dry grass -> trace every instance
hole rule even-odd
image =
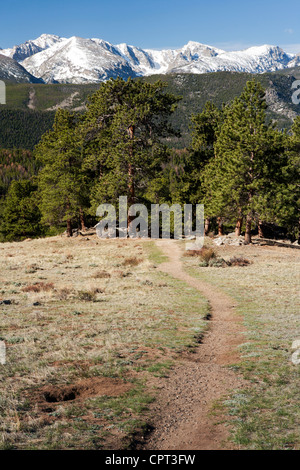
[[[216,256],[215,250],[211,247],[207,246],[205,246],[199,250],[187,250],[184,255],[188,257],[199,257],[204,261],[208,263],[211,259],[215,258]]]
[[[105,271],[97,271],[92,277],[96,279],[102,279],[106,278],[106,279],[111,277],[111,274]]]
[[[1,299],[10,300],[10,304],[0,305],[0,337],[7,345],[7,365],[1,366],[0,431],[0,449],[118,449],[128,445],[134,432],[142,429],[147,419],[147,407],[157,392],[155,388],[156,376],[166,375],[173,362],[177,360],[182,350],[192,350],[196,343],[196,338],[205,326],[207,303],[198,293],[184,284],[158,272],[152,259],[160,263],[160,258],[151,244],[128,240],[101,240],[96,237],[67,239],[58,236],[49,239],[0,244],[0,267]],[[58,401],[49,402],[53,390]]]
[[[31,285],[28,285],[22,288],[22,291],[25,292],[37,292],[46,291],[44,292],[50,291],[54,289],[54,285],[52,282],[48,283],[40,282],[38,282]]]

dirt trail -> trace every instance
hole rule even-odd
[[[234,301],[228,296],[207,283],[192,277],[183,271],[181,260],[182,251],[176,242],[161,240],[156,243],[168,257],[169,261],[160,265],[159,269],[185,282],[199,290],[209,301],[211,312],[210,327],[196,353],[184,358],[178,367],[171,372],[168,379],[161,379],[159,395],[154,406],[155,421],[153,422],[154,430],[149,436],[143,449],[156,450],[218,450],[235,448],[226,443],[229,433],[228,427],[223,424],[216,423],[216,419],[211,414],[211,408],[214,401],[224,396],[228,396],[229,391],[245,386],[242,379],[235,372],[223,366],[236,363],[239,359],[236,347],[244,341],[240,319],[234,312]]]
[[[29,109],[34,110],[36,109],[36,93],[34,88],[31,88],[29,92],[29,100],[27,106]]]

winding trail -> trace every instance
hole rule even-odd
[[[215,400],[228,396],[230,391],[245,387],[244,381],[237,373],[225,366],[239,362],[237,346],[244,342],[241,320],[234,311],[234,301],[227,295],[208,283],[192,277],[183,270],[181,260],[182,252],[178,244],[171,240],[159,240],[156,245],[169,257],[169,261],[160,265],[159,269],[199,290],[208,301],[210,306],[210,313],[209,328],[195,353],[183,357],[179,365],[170,374],[168,379],[160,379],[159,388],[159,394],[152,410],[155,417],[152,423],[154,430],[148,435],[143,450],[220,450],[237,448],[228,444],[229,428],[224,424],[216,422],[216,418],[211,413],[211,409]]]

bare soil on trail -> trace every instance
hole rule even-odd
[[[239,361],[237,346],[244,342],[243,330],[241,320],[234,311],[235,305],[233,300],[229,296],[203,281],[193,278],[183,270],[181,259],[182,252],[177,242],[160,240],[156,244],[169,257],[169,261],[160,265],[159,269],[199,290],[208,300],[210,308],[209,328],[195,353],[183,357],[179,365],[171,371],[168,378],[160,379],[158,396],[152,410],[154,418],[152,423],[153,429],[146,440],[143,450],[214,450],[235,449],[234,445],[229,443],[228,439],[230,430],[228,424],[220,422],[220,415],[217,419],[211,411],[215,401],[223,397],[229,396],[230,391],[246,387],[245,381],[235,372],[226,366],[233,364]]]

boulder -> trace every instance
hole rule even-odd
[[[291,346],[292,351],[294,351],[298,349],[300,349],[300,339],[296,339],[298,340],[294,340],[292,344],[292,348]]]
[[[6,345],[4,341],[0,341],[0,365],[5,365],[6,363]]]
[[[291,360],[294,365],[299,365],[300,363],[300,349],[297,349],[292,355]]]

